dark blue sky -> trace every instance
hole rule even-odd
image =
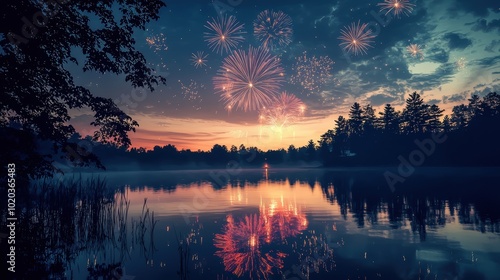
[[[302,145],[310,138],[317,139],[325,130],[333,127],[333,119],[346,112],[354,101],[378,108],[388,102],[400,107],[409,93],[416,91],[422,94],[425,100],[446,109],[446,114],[450,114],[452,106],[464,102],[473,93],[481,95],[500,89],[500,5],[497,1],[441,0],[409,1],[416,6],[409,16],[402,14],[400,18],[381,15],[378,4],[384,0],[316,1],[270,1],[230,0],[208,1],[167,1],[167,7],[161,10],[160,19],[148,25],[148,30],[136,32],[137,46],[151,63],[167,77],[167,85],[158,87],[155,92],[135,91],[121,77],[74,72],[78,82],[89,87],[95,94],[115,99],[121,108],[138,120],[141,126],[136,134],[131,137],[135,145],[148,147],[170,143],[194,149],[203,141],[202,149],[219,142],[237,145],[262,139],[257,112],[227,111],[219,95],[214,92],[213,79],[226,56],[213,52],[204,40],[205,25],[221,11],[234,16],[244,25],[246,34],[238,49],[247,50],[249,46],[257,47],[261,44],[253,35],[253,23],[259,13],[265,10],[281,11],[291,16],[293,28],[292,42],[288,46],[272,51],[281,61],[286,80],[281,89],[294,94],[306,104],[307,110],[301,121],[277,137],[267,135],[268,141],[253,145],[274,148],[291,144]],[[334,61],[329,79],[312,91],[290,82],[296,60],[305,50],[309,57],[327,56]],[[344,27],[358,21],[368,24],[377,36],[365,55],[344,55],[338,38]],[[190,61],[192,54],[200,51],[208,55],[205,67],[195,68]],[[423,59],[412,57],[405,48],[411,44],[421,45]],[[84,111],[75,113],[77,123],[86,123],[89,118]],[[145,40],[162,38],[159,44],[152,46]]]

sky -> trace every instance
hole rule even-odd
[[[378,114],[387,102],[401,110],[408,95],[416,90],[428,104],[437,104],[450,115],[453,106],[464,103],[473,93],[482,96],[490,92],[500,92],[500,3],[487,0],[412,0],[404,4],[413,9],[397,15],[393,11],[381,10],[384,0],[340,0],[336,1],[254,0],[186,1],[167,1],[167,6],[161,10],[159,20],[148,24],[146,30],[137,30],[135,36],[137,49],[143,53],[153,69],[167,79],[166,85],[157,86],[155,91],[132,88],[122,76],[83,72],[75,67],[69,67],[75,78],[75,82],[88,88],[96,95],[113,99],[122,110],[140,123],[137,132],[129,134],[133,147],[151,148],[173,143],[178,149],[209,150],[214,144],[255,146],[263,150],[285,148],[292,144],[297,147],[306,145],[309,140],[317,141],[324,132],[334,128],[334,121],[340,115],[347,116],[350,106],[355,102],[372,105]],[[234,34],[235,45],[222,53],[209,45],[207,36],[215,32],[209,28],[211,23],[219,22],[221,17],[235,20],[241,34]],[[283,39],[271,48],[255,35],[254,22],[259,26],[258,15],[266,10],[270,13],[263,17],[275,20],[283,32],[276,37]],[[355,54],[343,48],[341,36],[351,25],[367,27],[362,32],[370,32],[365,52]],[[235,99],[238,82],[233,80],[244,75],[253,70],[267,71],[268,76],[257,78],[251,91],[244,88],[239,92],[250,98],[257,96],[259,90],[263,98],[240,100]],[[72,122],[82,135],[92,134],[92,114],[87,110],[72,111]],[[281,109],[276,100],[284,91],[302,109]],[[243,56],[243,64],[227,76],[228,64],[238,56]],[[219,84],[222,79],[230,80],[234,86],[228,91]],[[196,66],[192,58],[202,51],[203,65]],[[415,43],[419,51],[414,55],[406,49]],[[265,34],[266,28],[258,30],[257,34]],[[265,59],[257,61],[257,55],[262,55]],[[250,54],[254,55],[253,59],[245,59]]]

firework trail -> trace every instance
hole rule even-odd
[[[292,22],[291,17],[281,11],[276,12],[267,10],[260,12],[253,24],[254,28],[254,34],[256,38],[260,41],[265,48],[274,49],[279,46],[280,47],[284,47],[288,45],[291,41],[292,36],[293,32],[292,26]]]
[[[212,21],[207,22],[208,25],[204,25],[209,31],[204,33],[205,40],[208,44],[209,48],[211,48],[214,52],[222,54],[225,52],[229,53],[233,49],[237,47],[240,43],[244,41],[243,35],[246,34],[243,24],[239,24],[234,16],[227,17],[224,15],[216,19],[212,18]]]
[[[301,85],[305,89],[312,91],[316,91],[324,84],[328,81],[331,76],[331,72],[334,62],[327,56],[320,56],[319,58],[315,56],[309,57],[307,56],[307,52],[303,52],[303,54],[295,59],[297,60],[292,68],[294,72],[290,78],[290,83]]]
[[[361,53],[367,53],[367,48],[371,47],[372,39],[375,37],[370,29],[367,29],[367,24],[360,25],[359,20],[357,24],[353,23],[349,26],[345,27],[341,32],[342,36],[338,38],[343,41],[340,45],[346,51],[357,55]]]
[[[207,62],[206,58],[208,57],[208,54],[204,54],[203,50],[202,52],[192,53],[191,61],[192,63],[196,68],[206,66],[206,62]]]
[[[386,15],[391,12],[396,16],[398,17],[403,13],[408,16],[412,13],[413,9],[416,5],[409,2],[411,1],[407,0],[385,0],[383,1],[385,2],[376,4],[381,7],[380,11],[382,12],[386,10],[385,16]]]
[[[228,109],[243,109],[244,111],[260,109],[268,104],[272,100],[272,96],[278,94],[283,80],[283,71],[279,59],[269,53],[268,49],[250,47],[248,51],[239,50],[235,51],[230,55],[224,59],[222,67],[213,79],[216,92],[220,94],[223,101]]]

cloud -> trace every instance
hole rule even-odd
[[[425,53],[427,53],[426,60],[428,60],[440,63],[444,63],[448,62],[449,58],[449,51],[446,50],[442,48],[436,46],[431,48]]]
[[[432,105],[438,104],[442,102],[442,100],[436,99],[433,99],[429,100],[425,103]]]
[[[446,34],[443,37],[444,40],[448,40],[448,45],[451,50],[459,49],[462,50],[472,45],[472,41],[469,39],[463,34],[451,32]]]
[[[496,64],[500,62],[500,55],[496,55],[498,56],[487,57],[473,61],[477,64],[475,65],[484,66],[491,66]]]
[[[456,72],[456,68],[454,63],[446,63],[440,65],[433,73],[429,74],[417,74],[413,75],[408,84],[411,88],[422,90],[424,91],[429,90],[436,89],[442,85],[451,82],[453,77]]]
[[[478,19],[474,24],[473,22],[472,30],[477,31],[490,32],[495,30],[500,33],[500,19],[496,19],[492,20],[489,22],[485,19]]]
[[[498,14],[498,2],[489,0],[456,0],[456,3],[449,9],[454,12],[458,11],[462,11],[467,13],[471,13],[476,16],[480,16],[484,17],[488,15],[490,10],[491,11]]]
[[[227,132],[196,132],[188,133],[184,132],[164,131],[148,130],[139,128],[135,133],[130,135],[130,138],[134,146],[142,146],[147,148],[151,148],[156,145],[162,146],[160,145],[172,144],[180,148],[197,146],[208,143],[215,143],[227,139]],[[206,146],[202,148],[207,148]]]
[[[449,103],[453,103],[463,101],[465,101],[470,94],[470,91],[463,91],[465,92],[450,95],[446,96],[443,96],[443,102],[444,104]]]
[[[176,148],[181,149],[184,147],[196,146],[200,143],[196,141],[175,141],[171,139],[164,140],[151,138],[133,137],[131,137],[131,141],[133,146],[136,147],[143,147],[149,149],[151,149],[155,146],[164,146],[169,144],[172,145],[176,146]]]
[[[492,40],[491,43],[486,46],[484,50],[488,52],[492,52],[499,53],[500,51],[500,40]]]
[[[224,134],[226,132],[214,132],[210,133],[206,132],[198,132],[188,133],[182,132],[162,131],[152,130],[140,129],[141,128],[137,129],[137,133],[146,134],[152,136],[158,136],[170,138],[181,139],[202,139],[213,138],[217,139],[219,137],[215,137],[215,136]]]
[[[371,105],[376,106],[384,105],[385,104],[392,103],[398,99],[397,97],[391,96],[384,94],[375,94],[377,95],[373,95],[370,97],[368,99]]]

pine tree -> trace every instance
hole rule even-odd
[[[437,105],[434,104],[428,107],[428,111],[429,117],[427,128],[429,132],[433,132],[434,133],[438,132],[441,128],[441,123],[440,119],[443,114],[444,110],[440,109]]]
[[[342,154],[344,150],[348,149],[349,131],[349,124],[347,120],[342,116],[339,116],[337,120],[335,121],[334,140],[334,147],[337,147],[339,151],[339,154]]]
[[[375,114],[375,109],[369,104],[364,107],[362,111],[363,127],[363,132],[367,135],[372,135],[376,129],[378,125],[378,121]]]
[[[403,111],[403,118],[405,125],[405,131],[410,134],[415,133],[423,133],[428,121],[430,117],[428,113],[428,109],[429,105],[425,104],[422,99],[420,95],[415,92],[408,97],[406,101],[406,105]]]
[[[390,104],[386,104],[385,108],[384,106],[384,111],[379,113],[381,116],[380,120],[383,130],[388,133],[393,134],[399,133],[399,125],[400,127],[399,120],[399,114],[395,110]]]
[[[470,120],[469,109],[466,105],[462,104],[461,105],[455,106],[454,106],[452,110],[451,121],[453,129],[463,129],[468,126]]]
[[[363,111],[359,103],[355,102],[351,107],[350,109],[349,116],[349,123],[350,135],[353,136],[357,136],[361,135],[362,131],[363,121]]]
[[[446,133],[450,132],[452,128],[451,125],[450,117],[447,115],[446,115],[443,120],[443,125],[442,123],[443,129],[443,131]]]

